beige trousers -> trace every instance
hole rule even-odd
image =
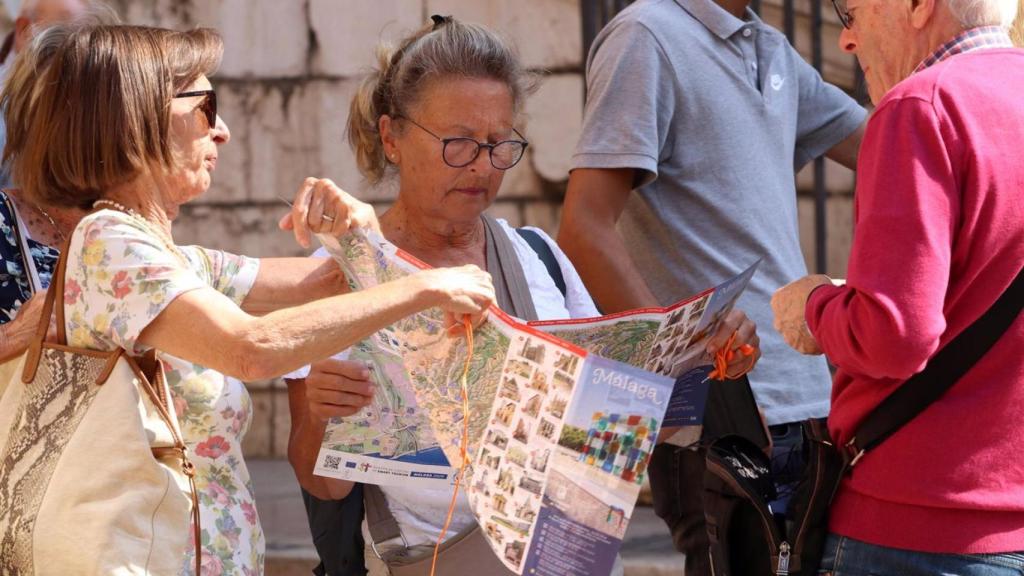
[[[365,565],[368,571],[367,576],[389,576],[389,570],[387,566],[373,551],[371,547],[367,546],[364,550]],[[624,566],[621,559],[621,556],[617,555],[615,561],[611,574],[611,576],[623,576],[624,572]],[[432,550],[433,546],[424,546]]]

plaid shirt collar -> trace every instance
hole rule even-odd
[[[997,26],[985,26],[966,30],[944,44],[919,64],[914,72],[916,73],[958,54],[965,53],[981,49],[996,48],[1011,48],[1013,44],[1008,34],[1004,28]]]

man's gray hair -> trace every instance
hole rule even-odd
[[[982,26],[1001,26],[1008,29],[1013,23],[1018,9],[1018,0],[947,0],[947,4],[950,10],[962,25],[964,29],[969,29]]]

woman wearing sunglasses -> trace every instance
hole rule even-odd
[[[172,226],[183,205],[207,192],[223,144],[230,140],[229,128],[217,114],[216,97],[207,76],[215,70],[223,51],[221,38],[209,28],[183,32],[132,26],[86,25],[45,30],[18,59],[0,98],[8,129],[7,159],[25,196],[37,203],[87,211],[70,236],[63,298],[68,345],[106,351],[122,348],[134,356],[153,350],[163,365],[186,446],[194,464],[199,498],[203,574],[262,574],[265,543],[240,445],[252,417],[252,403],[241,381],[274,378],[343,349],[407,315],[435,306],[478,318],[494,299],[490,278],[475,266],[430,270],[356,294],[345,294],[344,278],[333,261],[303,258],[258,260],[195,246],[180,247],[175,243]],[[376,227],[372,208],[349,197],[326,181],[315,181],[317,194],[306,194],[299,206],[307,214],[312,200],[317,222],[288,217],[297,232],[347,233],[347,225]],[[195,549],[182,550],[181,574],[194,574]]]

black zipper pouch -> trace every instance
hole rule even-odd
[[[816,573],[828,528],[828,508],[846,468],[843,459],[829,438],[825,418],[802,422],[804,459],[805,465],[795,493],[791,500],[784,525],[777,522],[768,503],[776,498],[769,457],[756,444],[735,434],[717,439],[708,448],[704,487],[704,506],[710,542],[711,562],[714,576],[809,576]]]

